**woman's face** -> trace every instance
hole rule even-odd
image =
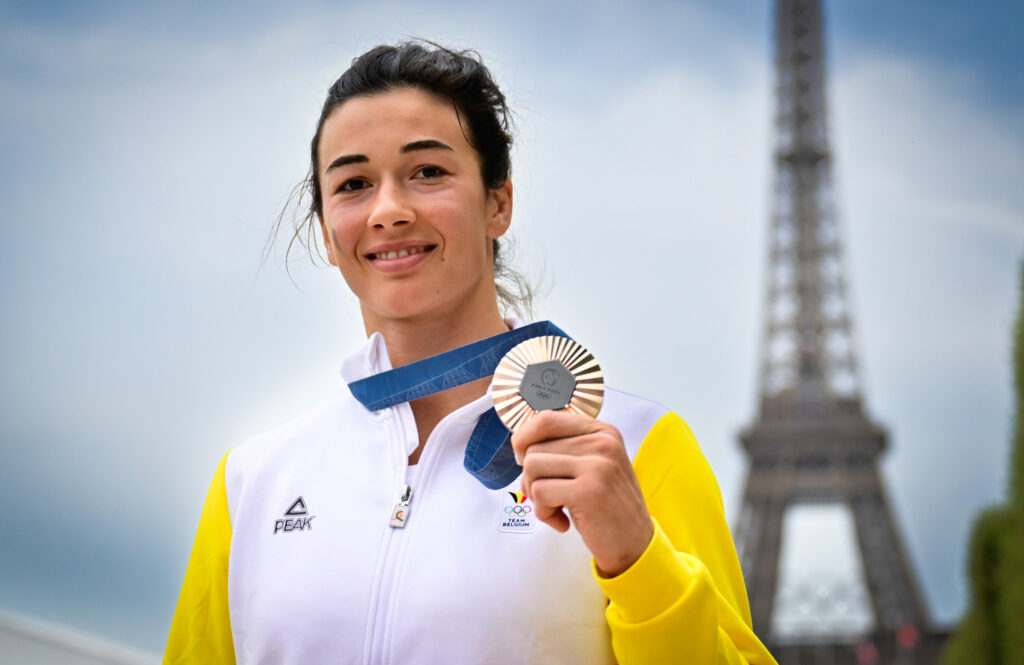
[[[322,196],[321,224],[330,262],[339,268],[347,283],[359,299],[368,329],[380,329],[390,320],[474,313],[476,308],[493,307],[495,302],[491,241],[506,232],[511,218],[511,182],[494,191],[483,186],[478,155],[466,138],[452,104],[413,87],[350,99],[332,112],[323,125],[318,153]]]

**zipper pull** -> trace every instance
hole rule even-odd
[[[399,502],[394,507],[389,524],[393,528],[404,528],[409,517],[410,511],[409,505],[412,494],[412,489],[410,485],[405,485]]]

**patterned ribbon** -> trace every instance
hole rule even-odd
[[[549,321],[542,321],[525,326],[350,383],[349,388],[358,401],[371,412],[423,397],[492,375],[505,354],[522,341],[544,335],[570,336]],[[464,458],[464,468],[489,489],[499,489],[513,482],[523,470],[515,461],[510,441],[511,435],[493,407],[481,415],[469,439]]]

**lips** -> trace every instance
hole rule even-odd
[[[409,247],[393,250],[380,251],[373,253],[368,253],[367,256],[371,261],[376,260],[393,260],[403,258],[408,256],[427,252],[434,248],[431,246],[416,246],[414,247]]]
[[[401,246],[382,246],[365,255],[371,265],[382,272],[389,273],[399,273],[412,269],[427,259],[436,246],[431,244],[407,245]]]

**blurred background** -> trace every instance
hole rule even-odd
[[[736,433],[754,419],[771,181],[773,90],[771,2],[706,1],[557,6],[530,1],[495,9],[474,3],[240,3],[0,2],[0,547],[0,607],[8,616],[60,625],[150,654],[162,651],[208,483],[222,454],[244,440],[301,412],[341,386],[339,362],[365,338],[355,302],[338,274],[294,252],[290,278],[283,268],[284,233],[265,264],[260,258],[273,223],[308,166],[308,146],[326,89],[355,56],[377,44],[416,36],[480,51],[516,110],[514,261],[543,287],[535,318],[551,318],[595,352],[613,385],[661,401],[688,419],[717,475],[730,519],[736,517],[746,467]],[[867,411],[888,428],[892,447],[881,470],[930,614],[945,625],[954,622],[966,606],[965,542],[973,514],[1004,495],[1011,410],[1009,347],[1024,240],[1024,7],[1012,1],[988,3],[825,1],[829,125],[846,276]]]

